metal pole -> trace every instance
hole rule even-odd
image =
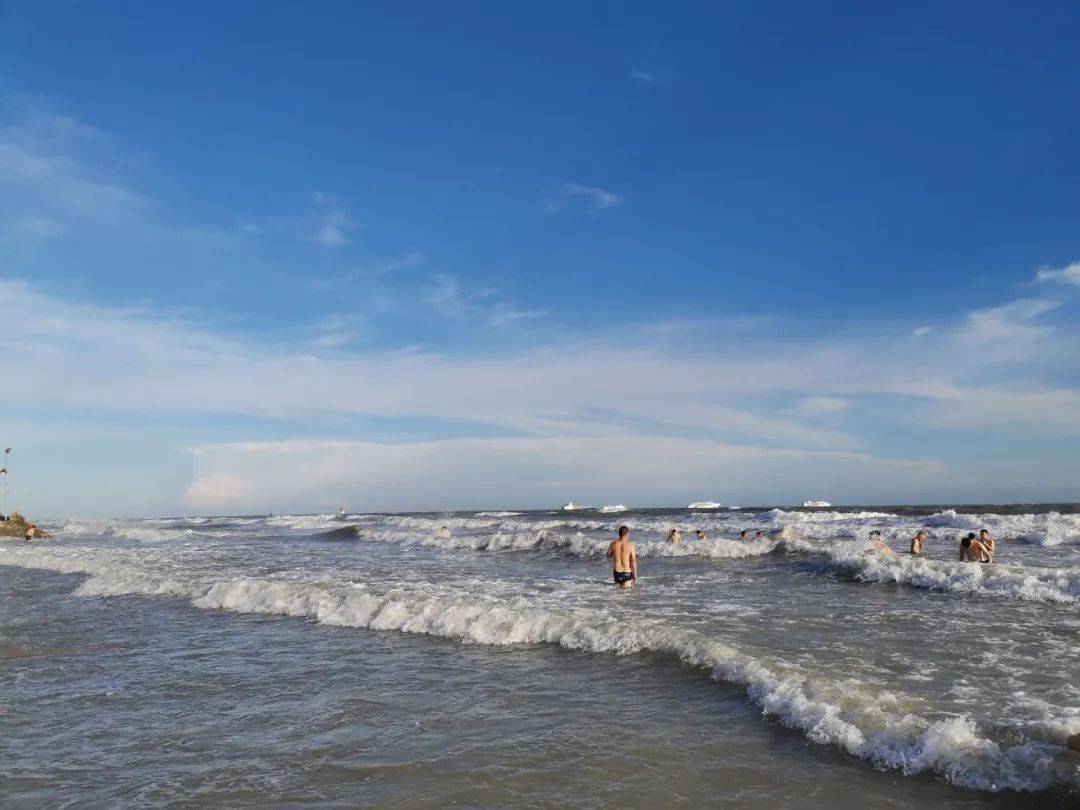
[[[10,466],[9,455],[13,448],[6,448],[4,455],[4,513],[5,519],[10,518],[9,505],[9,472]]]

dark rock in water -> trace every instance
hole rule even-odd
[[[23,539],[51,538],[50,534],[43,529],[28,521],[18,512],[14,512],[5,520],[0,522],[0,537],[17,537]],[[27,534],[32,532],[32,538]]]

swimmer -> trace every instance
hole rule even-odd
[[[977,539],[975,533],[970,533],[960,541],[959,561],[966,561],[982,563],[990,563],[992,560],[992,556],[984,545]]]
[[[36,524],[30,524],[27,528],[25,532],[25,540],[29,541],[34,539],[36,535]]]
[[[697,540],[703,541],[707,539],[706,533],[702,530],[698,529],[695,533]]]
[[[993,557],[996,552],[996,542],[990,535],[989,531],[985,528],[980,530],[979,540],[986,548],[991,558]]]
[[[754,540],[762,540],[766,539],[765,532],[761,530],[757,531]]]
[[[921,555],[926,543],[926,532],[921,529],[911,541],[910,548],[910,554],[917,556]]]
[[[452,535],[450,530],[447,526],[442,526],[436,533],[437,538],[442,539],[450,539]]]
[[[889,557],[895,557],[894,552],[885,543],[882,539],[880,530],[870,531],[869,538],[872,547],[864,553],[877,553]]]
[[[609,545],[606,556],[613,560],[613,578],[616,585],[623,588],[631,587],[637,580],[637,560],[636,551],[630,540],[630,529],[626,526],[621,526],[618,530],[618,538]]]
[[[676,544],[681,542],[681,534],[677,528],[672,528],[669,532],[668,537],[668,541]]]
[[[748,541],[749,539],[748,535],[748,531],[744,529],[740,532],[739,539],[742,541]]]

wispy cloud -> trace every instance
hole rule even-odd
[[[438,274],[432,277],[432,283],[426,299],[428,304],[443,315],[455,318],[481,318],[494,328],[501,328],[522,320],[540,318],[549,314],[547,309],[522,308],[500,298],[498,288],[491,286],[467,289],[460,277],[450,274]]]
[[[503,302],[498,302],[491,310],[488,316],[488,322],[494,327],[499,328],[518,321],[545,317],[550,314],[549,310],[536,308],[531,309],[519,308]]]
[[[632,77],[645,84],[656,86],[663,86],[666,82],[656,74],[651,72],[635,68],[631,72]]]
[[[835,414],[846,412],[852,407],[851,401],[845,398],[824,396],[810,396],[801,400],[798,404],[796,410],[804,414],[813,416]]]
[[[10,241],[20,241],[36,243],[58,238],[64,235],[68,229],[66,225],[56,219],[38,216],[12,219],[0,225],[0,237]]]
[[[25,126],[0,128],[0,215],[21,219],[26,226],[21,232],[28,239],[54,238],[72,226],[85,225],[94,227],[124,225],[145,212],[150,199],[131,187],[104,176],[97,167],[74,156],[79,150],[78,142],[68,142],[80,132],[73,126],[63,128],[63,138],[49,122],[38,121],[34,127],[53,127],[38,134]]]
[[[789,476],[816,478],[827,468],[832,491],[854,491],[868,480],[882,481],[881,488],[941,481],[946,471],[936,462],[883,458],[843,451],[766,449],[677,437],[520,437],[493,439],[469,438],[403,443],[297,440],[209,445],[196,448],[201,472],[186,491],[185,503],[199,510],[220,511],[266,508],[266,504],[312,503],[329,505],[355,501],[357,483],[362,483],[364,501],[385,508],[407,509],[419,502],[414,492],[425,492],[425,508],[456,508],[514,504],[559,503],[578,491],[650,505],[702,490],[745,491],[775,487],[775,470],[782,467]],[[475,488],[476,480],[500,481],[498,493]]]
[[[958,333],[960,340],[966,345],[980,353],[973,358],[979,362],[994,361],[1011,358],[1023,358],[1030,344],[1047,336],[1051,330],[1050,326],[1036,322],[1040,316],[1059,307],[1061,302],[1045,299],[1025,299],[1015,300],[1003,305],[971,312]]]
[[[693,335],[662,346],[651,336],[638,340],[577,333],[525,349],[444,355],[421,351],[357,349],[356,332],[364,324],[345,314],[330,315],[290,347],[277,338],[235,337],[166,311],[109,307],[46,295],[25,282],[0,282],[0,309],[20,313],[20,326],[6,342],[7,369],[28,401],[47,400],[57,413],[99,414],[110,421],[209,413],[292,420],[366,417],[431,420],[433,424],[472,426],[509,437],[482,446],[446,442],[431,446],[431,465],[409,475],[410,451],[393,444],[384,472],[314,459],[312,469],[340,487],[364,473],[380,488],[397,469],[418,499],[424,474],[475,483],[480,472],[469,465],[485,460],[499,479],[521,473],[523,480],[601,485],[600,472],[580,449],[642,455],[628,461],[627,486],[675,469],[689,482],[750,480],[738,464],[758,464],[767,491],[767,472],[809,484],[822,476],[873,474],[875,485],[903,486],[910,469],[932,472],[867,450],[894,427],[908,436],[928,430],[993,430],[1000,441],[1013,446],[1028,434],[1072,440],[1080,436],[1080,392],[1074,383],[1075,357],[1080,355],[1080,330],[1075,319],[1046,318],[1062,301],[1025,298],[976,311],[913,342],[907,330],[813,341],[754,338],[705,350]],[[471,288],[454,276],[434,277],[427,303],[447,315],[507,324],[541,314],[506,303],[497,287]],[[244,469],[231,469],[226,454],[202,475],[235,475],[226,489],[241,499],[267,482]],[[494,459],[519,455],[523,463],[552,464],[550,471],[531,479],[516,465]],[[943,462],[939,432],[917,445],[926,458]],[[1011,454],[993,474],[1000,480],[1014,464]],[[783,452],[808,460],[796,473]],[[214,488],[204,480],[191,500]],[[873,431],[861,424],[872,413]]]
[[[421,252],[413,252],[397,258],[375,261],[357,266],[345,272],[326,277],[313,279],[307,283],[307,289],[313,292],[324,292],[348,283],[364,279],[378,279],[407,270],[421,267],[425,265],[427,261],[425,254]]]
[[[545,194],[544,207],[550,213],[595,213],[616,207],[624,201],[623,195],[599,187],[573,182],[560,182]]]
[[[320,216],[320,220],[310,238],[312,242],[331,247],[340,247],[350,244],[350,240],[346,235],[346,231],[352,224],[344,210],[339,207],[334,206]]]
[[[1076,285],[1080,286],[1080,262],[1074,262],[1060,269],[1046,268],[1039,269],[1035,280],[1042,282],[1053,282],[1063,284]]]
[[[352,344],[356,342],[359,336],[359,327],[362,320],[356,315],[329,314],[322,318],[311,328],[312,336],[307,339],[304,345],[314,349],[339,349]]]

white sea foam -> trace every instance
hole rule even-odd
[[[627,506],[620,504],[613,505],[607,505],[600,507],[597,511],[604,514],[611,514],[624,512],[630,510]]]
[[[167,528],[151,525],[146,521],[88,520],[69,520],[52,531],[59,538],[72,537],[120,538],[147,543],[161,543],[195,536],[196,532],[191,529]]]
[[[407,531],[403,532],[374,529],[357,525],[345,528],[349,533],[361,540],[397,543],[443,549],[506,552],[545,551],[562,553],[585,558],[599,558],[605,556],[611,538],[595,538],[580,532],[558,533],[547,530],[519,532],[496,532],[488,534],[459,534],[446,537],[437,532]],[[740,558],[758,556],[771,553],[779,546],[780,540],[738,541],[717,538],[703,541],[691,540],[676,544],[665,541],[637,541],[635,545],[638,555],[643,558],[673,557]],[[340,529],[327,534],[339,535]]]
[[[922,520],[930,526],[976,531],[982,528],[988,528],[993,536],[1047,546],[1080,543],[1080,515],[1074,514],[1063,515],[1057,512],[1038,514],[1029,513],[1010,515],[986,514],[974,515],[947,509]]]
[[[326,529],[341,525],[343,518],[338,515],[323,514],[325,515],[278,515],[266,519],[267,524],[288,529],[309,530]]]
[[[931,559],[906,555],[888,556],[872,552],[862,543],[835,543],[828,549],[832,562],[862,581],[900,583],[923,588],[1052,603],[1080,603],[1080,570],[1073,568],[1046,568],[1033,566],[973,563]]]
[[[123,564],[124,554],[11,546],[0,548],[0,564],[88,574],[78,592],[83,595],[144,594],[182,596],[199,608],[303,617],[328,625],[429,634],[472,643],[501,645],[547,643],[594,653],[630,654],[645,651],[667,654],[708,671],[717,679],[746,686],[748,695],[766,711],[817,743],[837,745],[855,756],[910,774],[931,771],[956,784],[980,790],[1035,790],[1058,784],[1080,785],[1080,769],[1053,741],[1034,741],[1008,747],[983,735],[972,718],[960,717],[931,721],[905,705],[901,697],[856,683],[809,675],[783,660],[759,657],[662,618],[638,617],[630,621],[613,607],[565,607],[578,601],[572,585],[549,595],[520,593],[519,583],[494,580],[461,583],[351,582],[339,579],[267,578],[224,574],[203,578],[156,573],[136,564]]]

